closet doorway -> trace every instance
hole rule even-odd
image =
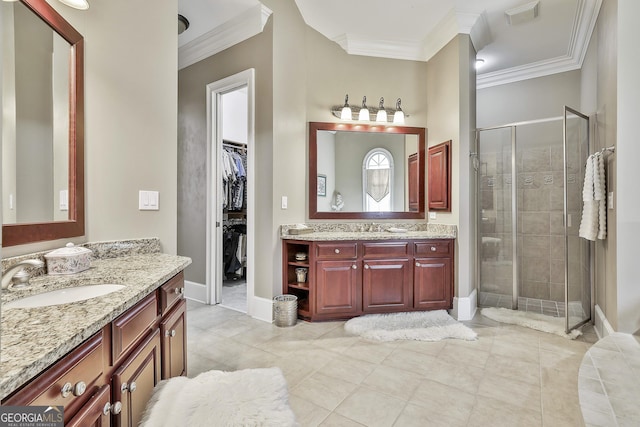
[[[208,122],[208,140],[207,243],[207,303],[216,304],[251,315],[251,303],[254,293],[253,271],[254,238],[254,158],[253,154],[254,134],[254,71],[251,69],[210,84],[207,88]]]

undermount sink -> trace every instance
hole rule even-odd
[[[113,284],[100,284],[98,285],[90,285],[67,288],[47,292],[19,299],[3,304],[3,309],[16,308],[28,308],[43,307],[81,301],[109,294],[125,288],[125,285]]]

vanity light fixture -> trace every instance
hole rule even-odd
[[[375,120],[376,123],[385,123],[404,124],[404,118],[409,116],[400,107],[400,98],[398,98],[396,109],[384,107],[384,98],[380,97],[379,107],[367,107],[366,102],[366,96],[363,97],[362,107],[354,106],[350,106],[348,101],[349,97],[347,94],[343,105],[335,105],[331,107],[332,114],[337,118],[343,121],[358,121],[369,122]]]
[[[62,3],[73,8],[81,10],[86,10],[89,8],[89,4],[87,0],[58,0]]]
[[[383,104],[384,104],[384,99],[382,96],[380,99],[379,107],[378,111],[376,115],[376,122],[381,122],[386,123],[388,120],[388,116]]]
[[[352,111],[348,103],[348,94],[346,94],[345,97],[345,101],[344,105],[341,110],[340,117],[341,120],[350,121],[352,120]]]
[[[364,96],[363,95],[362,106],[359,112],[359,116],[358,120],[361,121],[370,121],[370,113],[366,105],[366,96]]]
[[[402,109],[401,108],[401,98],[398,98],[397,101],[396,106],[396,110],[394,114],[393,123],[396,124],[404,124],[405,122],[405,115]]]

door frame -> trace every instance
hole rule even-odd
[[[251,316],[253,312],[255,260],[255,117],[255,69],[251,68],[206,85],[207,119],[207,178],[206,225],[206,303],[213,305],[221,302],[223,257],[222,208],[222,158],[221,154],[222,146],[222,119],[221,98],[222,94],[247,86],[247,124],[248,128],[247,151],[247,285],[247,314]]]

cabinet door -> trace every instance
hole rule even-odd
[[[114,416],[115,425],[119,427],[132,427],[137,426],[142,418],[146,405],[152,395],[154,387],[161,379],[161,352],[160,333],[157,328],[153,333],[148,336],[120,366],[112,376],[113,402],[122,402],[121,412]]]
[[[182,300],[162,321],[160,325],[160,330],[162,337],[162,379],[166,379],[178,376],[186,375],[186,301]]]
[[[110,420],[110,405],[111,391],[109,385],[105,385],[97,392],[91,398],[65,426],[68,427],[108,427],[111,425]]]
[[[354,260],[349,261],[318,261],[316,264],[316,311],[318,315],[327,314],[334,314],[357,315],[361,309],[361,288],[358,282],[359,271],[357,262]]]
[[[421,309],[447,309],[451,308],[452,302],[452,286],[453,282],[452,278],[451,259],[442,257],[444,258],[415,258],[414,273],[414,307]]]
[[[439,144],[428,149],[428,210],[439,210],[449,212],[451,211],[451,141],[447,141]]]
[[[373,312],[400,311],[411,307],[411,296],[412,296],[410,263],[408,259],[395,259],[393,260],[365,260],[363,268],[363,280],[362,284],[363,292],[363,312]]]

